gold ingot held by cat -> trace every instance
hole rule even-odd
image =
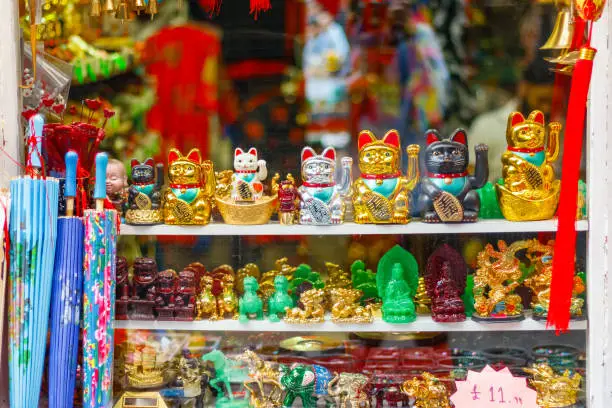
[[[504,186],[499,184],[496,185],[497,194],[502,214],[508,221],[534,221],[551,219],[555,214],[559,198],[560,188],[560,183],[557,179],[553,184],[551,192],[548,196],[537,198],[527,192],[524,194],[519,194],[511,192]]]
[[[140,225],[148,225],[157,224],[163,222],[163,213],[161,209],[153,210],[151,209],[147,210],[141,209],[143,210],[127,210],[125,217],[127,224]]]
[[[228,197],[223,197],[216,196],[216,204],[223,219],[226,224],[239,225],[258,225],[268,223],[275,211],[277,206],[277,197],[263,196],[259,201],[244,203],[237,202]]]

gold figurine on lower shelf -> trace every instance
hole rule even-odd
[[[403,383],[401,388],[404,393],[416,400],[415,405],[416,408],[451,408],[447,390],[444,384],[436,377],[432,374],[427,372],[423,372],[420,378],[416,377]]]
[[[251,408],[278,408],[282,406],[283,390],[279,381],[280,375],[279,370],[275,369],[270,362],[267,362],[260,358],[257,354],[250,350],[246,350],[236,359],[247,364],[249,371],[249,379],[244,382],[245,388],[249,391]]]
[[[580,388],[582,377],[579,373],[571,374],[569,370],[565,370],[561,375],[555,373],[552,367],[545,363],[532,365],[532,367],[523,369],[526,373],[530,374],[534,377],[528,382],[537,390],[537,405],[543,408],[560,408],[573,406],[577,400],[577,394]]]

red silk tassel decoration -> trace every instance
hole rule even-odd
[[[271,5],[270,0],[250,0],[250,14],[254,14],[254,18],[256,21],[258,17],[258,13],[267,11],[271,9]]]
[[[222,2],[222,0],[199,0],[199,3],[203,10],[211,15],[215,15],[219,13]]]

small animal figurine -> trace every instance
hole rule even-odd
[[[231,386],[230,379],[238,374],[235,368],[239,363],[226,357],[220,350],[214,350],[201,357],[202,362],[206,362],[211,361],[214,365],[215,377],[210,379],[210,386],[216,391],[215,408],[249,408],[249,403],[248,399],[235,397]],[[206,406],[213,406],[211,404]]]
[[[355,323],[371,323],[373,318],[370,305],[362,306],[358,303],[363,294],[360,290],[343,288],[334,288],[329,291],[332,305],[331,311],[332,321],[346,323],[344,322]]]
[[[311,147],[304,147],[301,154],[301,168],[302,184],[299,189],[300,199],[300,224],[321,225],[338,224],[343,222],[345,208],[344,197],[349,191],[352,181],[350,171],[351,158],[343,158],[343,176],[341,184],[337,185],[335,181],[336,165],[336,153],[334,147],[327,147],[319,156]]]
[[[401,161],[401,154],[399,133],[395,130],[388,131],[382,139],[378,140],[372,132],[365,130],[360,133],[358,141],[360,177],[354,182],[353,200],[356,223],[397,224],[404,224],[408,222],[410,217],[410,194],[417,184],[418,180],[418,159],[419,145],[411,145],[407,147],[408,161],[408,169],[407,176],[402,176],[400,171]]]
[[[580,374],[566,370],[561,374],[557,374],[552,367],[545,363],[535,364],[529,368],[522,368],[526,373],[531,374],[533,378],[529,379],[529,384],[537,390],[537,405],[543,407],[572,407],[576,404],[582,378]]]
[[[238,319],[238,300],[235,293],[234,288],[234,276],[230,274],[227,274],[222,277],[223,288],[221,294],[217,298],[218,310],[221,318],[228,316],[232,319]]]
[[[432,374],[427,372],[423,372],[420,378],[416,377],[403,383],[401,387],[402,392],[415,399],[415,408],[451,408],[447,388],[442,382]]]
[[[252,147],[246,153],[240,148],[235,148],[234,159],[234,172],[232,176],[231,191],[231,198],[235,201],[243,201],[250,202],[259,200],[263,195],[263,186],[262,182],[267,178],[267,169],[265,160],[258,160],[258,153],[256,148]]]
[[[311,289],[302,293],[298,305],[301,307],[295,307],[291,309],[287,308],[286,309],[285,321],[291,323],[298,323],[302,324],[307,323],[316,323],[324,321],[325,309],[323,304],[325,300],[325,292],[321,289]]]
[[[462,129],[458,129],[447,139],[442,139],[436,130],[428,130],[426,134],[427,140],[427,146],[424,151],[423,165],[425,172],[421,181],[421,191],[419,197],[419,206],[423,221],[431,223],[442,222],[476,222],[480,208],[480,199],[476,189],[483,187],[488,179],[488,145],[480,144],[475,146],[476,157],[475,172],[473,176],[468,175],[467,169],[469,162],[469,152],[466,132]]]
[[[250,319],[263,320],[263,303],[257,294],[259,287],[256,279],[251,276],[245,277],[243,283],[245,294],[239,299],[239,321],[242,323],[246,323]]]
[[[132,182],[128,190],[128,208],[125,215],[127,224],[140,225],[151,225],[163,223],[164,219],[161,204],[162,199],[161,190],[164,183],[163,164],[159,163],[155,166],[153,159],[149,158],[142,163],[135,159],[131,160],[131,166]]]
[[[288,293],[289,283],[286,277],[282,275],[277,275],[274,279],[274,285],[275,291],[269,299],[268,302],[268,317],[271,322],[279,322],[281,317],[284,317],[286,308],[293,308],[294,304],[292,297]]]
[[[548,126],[548,138],[546,132],[544,115],[541,111],[533,110],[526,119],[520,112],[514,112],[509,115],[506,136],[508,147],[506,152],[502,156],[502,180],[496,184],[497,195],[503,216],[510,221],[526,221],[550,219],[554,216],[558,203],[560,188],[560,181],[556,179],[553,166],[559,155],[559,139],[562,126],[559,122],[551,122]]]
[[[196,274],[192,269],[187,268],[178,273],[177,287],[175,301],[175,320],[180,321],[190,321],[194,320],[196,297]]]
[[[280,183],[278,192],[279,206],[278,210],[280,223],[284,225],[293,225],[296,221],[297,210],[298,190],[295,185],[296,184],[290,173],[285,180]]]
[[[125,257],[117,256],[116,263],[116,302],[115,300],[116,309],[115,320],[129,320],[128,309],[130,298],[130,294],[131,290],[130,286],[129,277],[128,263]]]
[[[275,364],[270,362],[265,361],[252,351],[247,349],[242,354],[237,357],[237,360],[246,363],[249,369],[249,378],[243,382],[245,388],[249,391],[251,407],[256,408],[279,408],[282,406],[283,392],[282,387],[279,381],[280,376],[280,372]]]
[[[157,294],[155,311],[157,315],[157,319],[163,321],[174,321],[175,297],[178,282],[177,281],[178,277],[175,271],[171,269],[168,269],[163,271],[159,272],[157,280]]]
[[[370,408],[370,401],[366,389],[369,381],[369,377],[363,374],[351,373],[335,373],[335,375],[328,384],[328,395],[338,399],[336,406],[340,408]]]
[[[158,274],[157,265],[154,259],[148,258],[136,258],[133,267],[133,283],[132,287],[133,291],[130,303],[132,307],[130,318],[136,320],[155,320],[154,309],[157,290],[157,280]]]
[[[169,172],[169,188],[165,191],[163,207],[165,223],[175,225],[206,225],[210,220],[212,201],[215,191],[215,178],[213,164],[210,160],[202,161],[199,149],[192,149],[185,157],[176,149],[171,149],[168,156]]]
[[[286,408],[292,407],[297,398],[301,398],[301,406],[304,408],[316,408],[317,402],[315,395],[327,396],[328,392],[328,385],[332,378],[330,371],[325,367],[317,365],[308,365],[295,363],[290,368],[284,365],[280,365],[280,371],[281,373],[280,382],[287,393],[283,402],[283,407]]]
[[[219,319],[219,314],[217,308],[217,300],[212,291],[213,285],[213,276],[205,275],[201,277],[200,286],[200,292],[196,301],[196,319],[200,320],[207,318],[211,320],[215,320]]]

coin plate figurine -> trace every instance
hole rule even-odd
[[[559,157],[559,139],[562,126],[559,122],[551,122],[548,126],[548,138],[546,132],[544,115],[541,111],[533,110],[526,119],[520,112],[514,112],[509,115],[506,133],[506,138],[508,146],[507,150],[502,156],[502,181],[496,184],[497,195],[503,216],[510,221],[528,221],[549,219],[553,217],[557,208],[560,190],[560,181],[556,179],[553,164]]]
[[[422,161],[425,172],[421,180],[421,188],[418,203],[423,221],[431,223],[440,222],[476,222],[480,208],[480,199],[476,190],[484,186],[488,179],[488,145],[480,144],[475,146],[476,159],[475,174],[469,176],[467,169],[469,162],[469,152],[466,132],[462,129],[458,129],[447,139],[442,139],[436,130],[428,130],[426,134],[427,142]]]
[[[352,182],[350,170],[352,159],[348,158],[342,158],[343,176],[339,185],[335,182],[336,170],[336,153],[334,147],[327,147],[319,156],[311,147],[304,147],[301,154],[301,168],[302,184],[299,189],[300,199],[300,224],[321,225],[338,224],[343,222],[345,209],[344,197],[348,192]]]
[[[245,277],[243,282],[244,290],[244,294],[239,301],[239,320],[241,323],[245,323],[250,319],[263,320],[263,303],[257,294],[259,286],[255,278],[251,276]]]
[[[163,223],[164,218],[161,206],[162,197],[161,194],[161,189],[164,183],[163,164],[160,163],[155,166],[153,159],[149,158],[142,163],[134,159],[131,162],[131,172],[132,182],[128,190],[128,207],[125,217],[127,224],[140,225],[151,225]]]
[[[538,406],[549,408],[555,408],[572,407],[576,404],[582,378],[580,374],[576,373],[572,373],[567,369],[560,375],[555,372],[552,367],[545,363],[535,364],[529,368],[522,368],[525,372],[533,376],[528,382],[537,390],[537,401]]]
[[[499,251],[495,250],[491,244],[487,244],[484,250],[477,255],[477,267],[474,279],[474,286],[473,290],[475,303],[475,311],[472,316],[472,320],[493,322],[497,321],[518,320],[524,319],[522,301],[521,297],[513,291],[520,285],[519,280],[522,276],[519,259],[515,257],[516,253],[528,247],[527,241],[517,241],[508,246],[505,241],[499,240],[498,245]]]
[[[402,176],[400,171],[401,159],[400,139],[399,134],[396,130],[391,130],[379,141],[371,131],[364,130],[360,133],[358,141],[360,177],[355,181],[353,192],[354,215],[356,223],[367,223],[386,224],[390,223],[405,224],[410,220],[410,194],[417,184],[418,180],[418,159],[419,145],[411,145],[407,147],[408,159],[408,169],[407,176]]]
[[[192,149],[185,157],[176,149],[171,149],[168,158],[169,187],[164,194],[164,220],[166,224],[179,225],[204,225],[209,223],[210,219],[212,206],[211,201],[215,191],[215,180],[213,164],[210,160],[202,161],[199,149]]]

